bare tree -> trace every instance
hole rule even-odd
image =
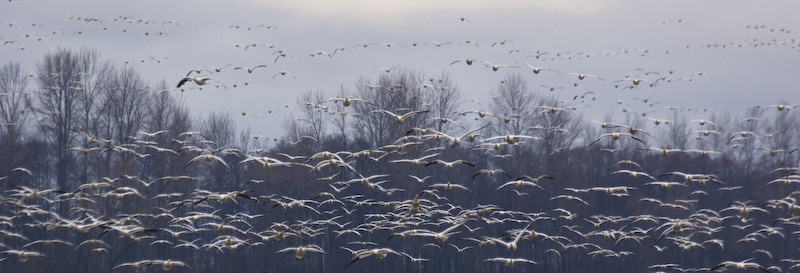
[[[99,117],[98,113],[100,107],[98,102],[102,99],[102,96],[108,87],[111,78],[114,72],[114,68],[110,61],[100,59],[100,54],[96,49],[84,48],[80,52],[78,58],[78,62],[81,72],[80,71],[79,87],[76,87],[80,109],[78,118],[79,120],[76,130],[92,135],[98,134],[97,127]],[[80,157],[81,170],[79,176],[79,181],[83,182],[87,182],[89,174],[90,161],[93,157],[87,156]],[[84,148],[90,148],[87,140],[82,144]]]
[[[202,120],[199,126],[199,130],[211,144],[205,145],[206,153],[212,153],[223,159],[231,167],[226,167],[221,164],[213,164],[211,167],[202,169],[201,175],[208,178],[208,181],[214,181],[208,186],[224,189],[237,188],[242,181],[238,180],[239,166],[240,157],[239,153],[228,149],[236,149],[235,145],[237,140],[237,130],[236,125],[229,112],[218,112],[212,111],[205,120]]]
[[[663,125],[667,128],[665,133],[659,136],[663,148],[686,149],[689,147],[689,137],[686,137],[692,132],[688,130],[691,128],[683,115],[679,115],[679,111],[675,108],[671,113],[672,123]]]
[[[797,111],[766,109],[763,116],[766,120],[763,130],[759,135],[760,144],[759,149],[764,162],[771,166],[796,166],[796,156],[793,155],[794,149],[800,148],[800,144],[793,133],[797,132],[797,124],[800,124],[800,116]],[[789,102],[780,102],[785,105]]]
[[[136,142],[138,133],[144,126],[146,110],[150,99],[149,90],[146,84],[131,65],[120,69],[111,77],[109,88],[104,90],[102,104],[104,108],[100,109],[101,118],[100,122],[102,129],[99,135],[114,142],[115,148],[119,153],[108,153],[106,160],[109,173],[103,174],[116,176],[124,174],[139,174],[132,172],[139,171],[140,163],[140,157],[126,149],[119,149],[122,147],[132,149],[139,153],[143,153],[142,149]]]
[[[338,141],[342,144],[343,148],[347,149],[351,139],[347,136],[347,132],[350,120],[354,116],[354,112],[347,110],[351,108],[348,106],[344,106],[344,104],[336,103],[332,107],[334,114],[330,118],[331,121],[336,131],[336,137]],[[344,98],[348,96],[349,92],[341,85],[339,92],[337,93],[337,97]]]
[[[182,146],[172,141],[174,137],[183,132],[188,131],[189,127],[181,121],[187,121],[183,116],[188,115],[188,111],[174,95],[169,92],[169,85],[163,80],[153,87],[154,91],[150,92],[150,103],[147,104],[147,109],[144,130],[148,132],[154,132],[165,131],[149,141],[157,142],[154,146],[170,149],[177,152]],[[145,150],[154,155],[148,160],[145,171],[149,173],[144,177],[151,176],[163,176],[169,173],[181,173],[182,165],[187,159],[183,156],[170,153],[160,152],[153,152],[151,148],[150,150]]]
[[[492,122],[491,130],[493,134],[528,135],[536,138],[528,141],[522,146],[516,146],[513,151],[515,158],[523,157],[527,158],[526,162],[514,161],[515,167],[521,171],[540,171],[559,172],[566,169],[567,159],[561,160],[555,156],[562,152],[569,150],[574,142],[584,133],[585,124],[581,120],[581,115],[576,112],[578,108],[566,105],[556,97],[552,95],[545,95],[529,89],[525,80],[518,74],[513,74],[502,81],[492,93],[493,99],[490,107],[497,119]]]
[[[582,116],[576,112],[576,109],[561,103],[555,96],[549,95],[541,95],[536,103],[539,111],[538,115],[531,118],[536,124],[532,127],[528,127],[533,130],[532,135],[541,137],[542,141],[535,144],[539,148],[534,150],[539,152],[538,157],[548,162],[547,158],[564,150],[569,149],[582,132],[585,124],[581,122]]]
[[[228,147],[234,144],[236,140],[236,125],[229,112],[225,111],[219,112],[213,111],[208,114],[207,118],[201,121],[199,127],[200,131],[204,135],[206,139],[213,142],[215,147]]]
[[[764,126],[762,118],[763,110],[757,107],[752,107],[745,114],[751,121],[742,122],[738,123],[736,127],[726,133],[727,139],[727,144],[730,154],[733,154],[734,159],[742,163],[743,168],[739,169],[742,175],[749,175],[753,171],[755,162],[756,154],[758,150],[759,141],[756,133],[761,131]]]
[[[326,106],[324,106],[326,99],[324,92],[320,90],[314,91],[310,90],[304,93],[296,100],[297,108],[301,110],[299,116],[296,121],[300,122],[299,133],[299,138],[293,141],[300,141],[302,137],[312,137],[314,143],[311,147],[319,148],[319,144],[323,142],[326,132],[327,120],[331,114]]]
[[[153,88],[154,92],[150,92],[151,97],[150,102],[147,106],[147,118],[144,126],[147,131],[154,132],[164,130],[168,130],[171,122],[177,114],[180,104],[177,98],[170,93],[169,92],[169,85],[163,80]],[[177,132],[171,132],[173,135]],[[170,134],[161,134],[165,136]]]
[[[432,124],[435,129],[441,132],[448,132],[454,127],[464,127],[457,123],[459,118],[462,117],[457,111],[460,104],[461,93],[458,86],[453,82],[448,73],[443,72],[437,77],[429,79],[429,84],[418,86],[421,89],[425,104],[422,106],[426,109],[430,109],[430,115],[432,119]]]
[[[0,160],[0,176],[4,175],[5,172],[13,168],[18,160],[18,148],[21,144],[22,138],[24,134],[30,110],[31,99],[27,90],[28,86],[28,76],[23,73],[18,63],[9,63],[0,68],[0,154],[4,155]]]
[[[518,135],[526,133],[529,127],[535,125],[535,117],[538,110],[535,103],[540,95],[529,90],[528,86],[524,79],[518,74],[513,74],[500,83],[492,93],[491,110],[501,122],[493,122],[492,131],[497,134],[509,134]]]
[[[424,105],[421,87],[424,80],[422,76],[410,71],[402,70],[393,70],[391,74],[380,74],[375,84],[362,78],[356,81],[356,97],[370,102],[369,104],[363,103],[350,105],[359,118],[352,123],[352,127],[358,135],[366,139],[372,147],[389,143],[406,134],[408,130],[414,127],[427,128],[430,122],[425,120],[431,116],[426,112],[408,117],[401,124],[388,115],[376,110],[385,110],[400,115],[414,111],[426,111],[431,110]]]
[[[303,129],[299,119],[295,117],[294,113],[290,112],[288,116],[283,120],[282,124],[282,128],[284,132],[284,137],[282,138],[288,141],[296,143],[300,141],[302,134]]]
[[[37,76],[39,88],[38,95],[38,103],[35,108],[36,118],[39,122],[40,135],[49,143],[55,156],[55,172],[57,188],[62,189],[67,189],[74,158],[67,150],[75,142],[75,135],[72,131],[79,121],[77,117],[80,107],[81,71],[79,55],[69,49],[60,48],[46,54],[41,62],[37,63]],[[67,213],[63,207],[61,213]]]

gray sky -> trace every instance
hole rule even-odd
[[[308,90],[325,90],[332,98],[342,85],[352,90],[358,77],[373,79],[383,72],[373,67],[398,66],[432,75],[447,71],[463,91],[463,110],[487,108],[491,90],[509,73],[521,73],[534,89],[550,93],[539,85],[566,87],[553,92],[565,100],[564,106],[580,105],[588,120],[602,120],[602,114],[625,108],[635,111],[655,111],[647,116],[667,118],[664,106],[707,108],[709,112],[689,113],[691,118],[706,118],[713,110],[741,114],[749,106],[800,102],[800,27],[800,1],[604,1],[582,0],[552,1],[330,1],[312,0],[290,1],[187,1],[109,1],[5,0],[0,3],[0,36],[5,45],[0,46],[0,60],[20,62],[30,72],[45,53],[60,46],[77,49],[85,45],[98,49],[102,56],[122,65],[129,60],[146,80],[154,82],[164,79],[173,86],[191,69],[235,64],[212,77],[225,84],[229,89],[206,88],[184,92],[183,97],[195,115],[204,115],[211,110],[227,110],[233,113],[247,112],[248,116],[235,115],[241,126],[250,125],[255,133],[273,137],[281,135],[280,123],[286,110],[264,115],[269,110],[281,109],[284,104],[295,104],[295,95]],[[518,65],[523,62],[564,72],[598,75],[606,80],[587,79],[580,82],[575,75],[542,72],[535,76],[528,68],[501,68],[497,73],[482,65],[449,64],[456,59],[474,58],[498,64]],[[611,84],[627,75],[654,80],[659,76],[645,75],[636,68],[660,72],[675,71],[670,78],[681,79],[651,88],[642,85],[637,89],[615,89]],[[584,104],[572,98],[587,91],[594,91],[598,99]],[[334,58],[308,56],[316,50],[332,53],[340,46],[351,50],[337,53]],[[250,67],[266,63],[267,67],[251,74],[230,68],[238,66]],[[272,53],[280,48],[294,56],[276,61]],[[633,99],[651,97],[662,104],[651,107]],[[293,73],[297,80],[290,77],[271,77],[280,70]],[[538,59],[529,56],[538,52],[549,52]],[[252,43],[262,44],[244,51],[243,46]],[[501,45],[490,46],[500,40],[514,40]],[[264,24],[278,27],[246,29]],[[169,58],[158,63],[149,58]],[[76,17],[100,19],[87,22]],[[437,47],[433,41],[450,43]],[[128,16],[131,22],[115,19]],[[518,48],[527,53],[509,52]],[[369,47],[354,47],[366,43]]]

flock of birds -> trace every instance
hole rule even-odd
[[[475,154],[495,150],[480,148],[482,144],[518,146],[542,139],[531,135],[481,136],[479,127],[457,138],[432,129],[416,129],[395,142],[431,146],[425,151],[399,150],[395,144],[362,151],[321,151],[307,156],[263,151],[246,151],[216,146],[199,132],[181,132],[165,143],[180,144],[178,150],[162,147],[167,131],[140,132],[134,145],[121,145],[80,132],[84,145],[69,149],[85,156],[108,152],[148,157],[189,155],[188,165],[223,173],[238,164],[269,172],[292,169],[318,179],[296,183],[325,183],[329,188],[306,199],[270,193],[270,187],[254,187],[270,180],[252,180],[241,189],[219,192],[199,188],[204,176],[173,175],[147,180],[129,174],[82,184],[74,190],[34,188],[15,183],[2,196],[3,212],[0,232],[4,235],[2,262],[34,263],[53,258],[48,252],[61,248],[88,249],[89,255],[106,255],[113,251],[105,241],[114,239],[159,248],[185,249],[201,253],[277,247],[273,258],[281,260],[285,252],[299,262],[309,255],[324,255],[337,251],[351,253],[351,261],[340,264],[346,269],[366,259],[405,259],[412,263],[422,263],[449,255],[492,250],[500,256],[483,258],[484,262],[511,266],[538,265],[542,262],[517,255],[518,249],[538,245],[548,245],[542,254],[560,258],[568,252],[579,252],[591,257],[622,258],[644,250],[655,255],[677,251],[724,251],[796,239],[799,223],[797,196],[800,191],[786,192],[761,204],[745,201],[732,201],[729,206],[718,210],[700,207],[696,204],[721,192],[742,190],[742,186],[729,186],[715,174],[672,171],[659,175],[647,173],[640,163],[624,159],[612,164],[610,174],[628,178],[639,186],[620,185],[577,188],[550,175],[511,174],[501,169],[477,169],[476,164],[463,159],[448,161],[442,159],[447,149],[459,149],[458,145],[471,145]],[[688,268],[676,263],[650,264],[649,269],[673,272],[717,271],[728,268],[745,270],[752,268],[767,272],[792,272],[800,263],[795,257],[778,257],[763,248],[754,248],[751,258],[723,262],[703,268]],[[469,198],[480,199],[503,193],[511,187],[520,199],[536,193],[559,206],[547,212],[534,208],[512,210],[491,204],[464,207],[449,200],[467,191]],[[594,213],[595,205],[586,200],[632,198],[634,190],[640,192],[639,205],[654,204],[653,214],[609,215]],[[485,178],[486,183],[504,182],[492,192],[474,193],[462,182],[428,182],[442,175],[419,177],[415,175],[435,168],[434,174],[458,169],[475,171],[470,179]],[[166,271],[175,268],[193,269],[190,262],[165,258],[118,262],[113,270],[157,266]],[[787,190],[800,182],[800,168],[780,166],[771,172],[776,179],[747,187],[779,186]],[[407,170],[406,176],[361,173],[358,166],[365,161]],[[630,136],[648,134],[620,124],[600,123],[601,128],[631,132],[604,134],[587,147],[611,135],[608,147],[615,146],[613,134]],[[0,179],[4,183],[35,174],[30,170],[18,167]],[[645,192],[644,187],[685,194],[685,199],[657,200],[658,191]],[[419,248],[405,243],[403,250],[383,246],[392,240],[422,243]],[[668,157],[667,149],[638,148],[637,142],[628,142],[627,147],[616,145],[618,149],[655,150]],[[741,234],[739,241],[724,241],[716,238],[721,233]],[[311,242],[327,236],[338,246],[323,246]],[[716,126],[711,120],[691,120],[697,126]],[[58,205],[68,205],[69,213],[65,215],[52,210]],[[728,142],[744,141],[745,133],[735,133]],[[547,234],[545,226],[557,226],[558,234]],[[425,248],[436,248],[440,254],[423,254]],[[413,186],[421,186],[420,192],[405,192]],[[713,128],[693,134],[709,135]],[[707,150],[706,157],[719,153]],[[772,263],[756,263],[755,258]],[[265,211],[254,215],[249,211]]]
[[[247,181],[242,188],[217,191],[199,187],[207,177],[178,174],[148,179],[129,174],[88,181],[73,189],[38,188],[18,183],[38,171],[17,167],[0,180],[9,189],[2,193],[0,263],[18,262],[21,266],[58,258],[49,253],[68,249],[106,260],[115,250],[106,241],[121,240],[153,249],[174,249],[198,254],[235,253],[244,249],[275,249],[263,257],[300,263],[309,256],[348,253],[349,261],[333,261],[338,268],[359,267],[366,260],[402,260],[421,266],[439,258],[477,252],[481,263],[532,268],[566,256],[621,259],[631,256],[715,252],[752,248],[751,257],[690,268],[677,262],[646,265],[646,270],[665,272],[719,271],[732,269],[771,272],[795,272],[800,265],[800,256],[779,256],[765,249],[778,241],[798,239],[800,216],[796,215],[798,191],[787,191],[760,204],[745,200],[732,200],[727,207],[716,209],[698,207],[698,203],[724,192],[743,190],[743,186],[731,186],[714,173],[686,173],[675,170],[663,173],[648,173],[640,162],[624,158],[608,166],[610,175],[628,178],[624,184],[580,188],[549,174],[513,173],[492,166],[491,160],[519,160],[504,152],[544,139],[534,134],[482,135],[487,126],[465,124],[464,133],[453,135],[430,128],[415,128],[386,146],[358,151],[316,151],[310,154],[288,154],[265,150],[245,151],[232,147],[219,147],[200,132],[139,132],[132,143],[117,143],[75,130],[82,144],[68,149],[83,157],[112,153],[146,160],[150,157],[186,158],[184,167],[224,172],[241,167],[316,177],[299,183],[324,183],[326,190],[294,196],[271,193],[268,179]],[[569,83],[536,87],[543,92],[580,87],[588,82],[612,90],[650,88],[703,79],[704,72],[638,69],[612,78],[531,64],[626,54],[646,56],[657,51],[620,48],[600,53],[530,51],[504,48],[510,56],[520,56],[525,60],[502,64],[474,58],[454,59],[448,65],[480,66],[491,72],[523,68],[535,75],[550,74]],[[595,121],[601,134],[581,143],[582,148],[599,150],[612,155],[623,149],[655,152],[665,157],[680,153],[713,158],[725,151],[647,147],[655,136],[644,129],[621,123]],[[194,68],[179,78],[173,91],[189,92],[208,86],[235,88],[240,84],[227,84],[222,73],[258,74],[269,65],[241,66],[231,64]],[[117,17],[107,19],[79,16],[68,17],[94,27],[91,31],[135,32],[138,37],[170,35],[164,31],[141,31],[123,26],[138,24],[180,28],[179,22]],[[725,132],[711,120],[688,120],[692,139],[723,138],[732,149],[756,138],[766,139],[773,136],[749,131]],[[309,58],[332,58],[368,47],[487,47],[472,40],[456,42],[366,43],[303,54]],[[0,38],[0,44],[26,50],[26,43],[48,40],[59,35],[85,35],[89,29],[67,34],[30,22],[4,22],[9,27],[29,27],[37,31],[22,38]],[[151,267],[197,271],[197,261],[151,256],[147,259],[115,262],[113,270],[136,270]],[[533,207],[515,210],[481,202],[485,198],[511,192],[516,201],[536,195],[558,208],[543,211]],[[601,91],[572,93],[554,106],[537,106],[537,114],[544,115],[572,112],[596,99]],[[653,205],[653,214],[605,215],[597,212],[599,200],[633,198],[638,207]],[[773,187],[795,188],[800,181],[798,166],[776,166],[769,181],[756,181],[746,188]],[[665,55],[692,48],[780,46],[795,49],[800,45],[795,38],[698,45],[657,52]],[[442,174],[457,171],[470,173],[466,179],[486,181],[495,192],[477,192],[462,181],[438,181]],[[394,120],[397,127],[428,110],[375,109],[370,113]],[[508,122],[516,117],[480,110],[459,111],[477,122]],[[447,150],[464,148],[477,155],[492,155],[484,164],[465,158],[446,158]],[[403,176],[362,172],[362,164],[378,164],[407,171]],[[323,103],[339,105],[372,104],[368,100],[351,96],[330,98]],[[641,110],[636,116],[659,129],[679,121],[655,118]],[[778,115],[793,114],[797,105],[777,104],[762,108]],[[272,64],[301,56],[284,49],[273,49]],[[277,44],[235,43],[229,49],[281,48]],[[747,29],[794,34],[789,28],[746,24]],[[230,25],[230,30],[253,31],[279,29],[271,25],[244,26]],[[300,80],[293,73],[283,70],[262,75],[270,81],[287,76]],[[768,154],[792,156],[797,149],[763,148]],[[548,246],[535,250],[548,260],[537,260],[531,255],[519,255],[536,245]],[[513,39],[487,43],[491,49],[513,46]],[[653,96],[638,99],[646,109],[657,109]],[[664,200],[655,195],[662,191],[681,195],[683,199]],[[125,63],[165,62],[168,58],[146,57]],[[375,66],[376,70],[391,74],[402,65]],[[305,105],[336,114],[332,107],[312,103]],[[717,239],[721,233],[739,237],[738,242]],[[435,78],[417,88],[436,90]],[[367,85],[373,92],[385,92],[392,87]],[[402,248],[388,246],[397,240],[407,242]],[[470,199],[470,203],[453,203],[454,197]],[[471,20],[461,17],[452,21],[471,24]],[[556,131],[565,129],[556,127],[530,129]],[[685,24],[680,19],[663,22]],[[56,210],[68,206],[68,214]]]

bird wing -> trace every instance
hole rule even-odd
[[[192,79],[188,77],[185,77],[181,79],[177,85],[176,88],[179,88],[188,81]]]

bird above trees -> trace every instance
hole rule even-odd
[[[257,65],[251,68],[245,67],[235,67],[234,70],[245,70],[249,73],[252,73],[258,68],[266,67],[267,66],[263,64],[261,65]]]
[[[191,81],[195,83],[196,85],[201,86],[205,85],[213,78],[207,77],[183,77],[178,83],[176,87],[177,88],[179,88],[185,84],[186,82]]]
[[[396,114],[384,109],[380,109],[376,110],[373,110],[373,112],[385,113],[393,117],[397,123],[398,124],[403,124],[407,118],[408,118],[415,115],[430,112],[426,110],[422,111],[411,111],[401,115]]]

